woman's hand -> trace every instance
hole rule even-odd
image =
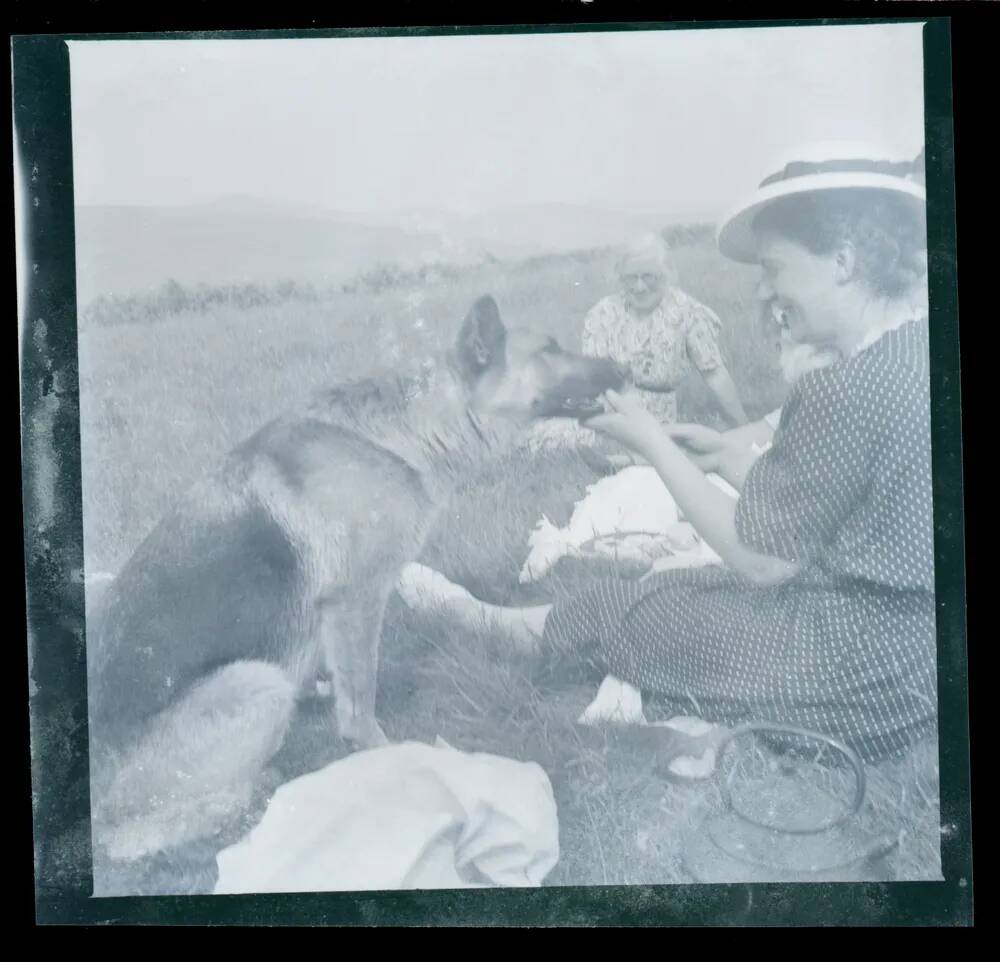
[[[679,424],[666,427],[666,433],[676,441],[695,465],[705,472],[718,474],[736,488],[741,490],[747,474],[763,450],[761,445],[768,443],[774,433],[765,421],[759,421],[723,432],[719,432],[698,424]]]
[[[611,411],[585,419],[583,425],[617,441],[648,460],[651,453],[669,441],[660,423],[653,414],[648,411],[635,393],[621,394],[610,389],[604,396]]]
[[[718,472],[730,444],[725,434],[708,427],[692,423],[682,423],[666,426],[664,429],[668,435],[683,448],[685,452],[700,469],[706,472]]]

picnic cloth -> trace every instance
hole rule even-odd
[[[493,755],[455,750],[439,739],[435,746],[410,742],[359,752],[279,787],[259,824],[238,842],[217,855],[218,878],[214,894],[457,888],[495,886],[537,887],[558,861],[558,818],[551,785],[541,766]]]
[[[574,504],[572,516],[565,527],[557,527],[544,514],[528,537],[528,553],[518,576],[522,584],[540,581],[564,558],[604,559],[654,570],[718,563],[720,559],[688,522],[681,520],[679,507],[654,468],[647,465],[632,465],[587,486],[583,496]],[[739,494],[719,476],[710,473],[708,480],[735,499]]]

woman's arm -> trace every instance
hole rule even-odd
[[[745,546],[738,537],[735,520],[738,502],[715,487],[669,438],[663,437],[661,443],[651,447],[645,456],[661,477],[687,519],[727,565],[757,584],[766,585],[779,584],[794,576],[799,570],[799,566],[793,562],[759,553]]]
[[[794,576],[800,569],[796,563],[757,552],[741,543],[736,528],[736,501],[713,485],[704,474],[664,432],[654,417],[633,399],[609,391],[607,397],[613,412],[589,419],[585,425],[608,435],[636,451],[655,468],[687,519],[729,567],[761,586],[779,584]]]
[[[714,311],[686,295],[682,295],[682,303],[688,304],[684,323],[685,345],[690,360],[702,376],[731,425],[736,426],[746,424],[748,419],[731,376],[726,366],[718,338],[722,328],[722,321]]]
[[[774,433],[765,421],[761,420],[722,432],[697,424],[684,424],[668,425],[665,429],[669,437],[680,444],[687,456],[704,472],[713,472],[721,476],[734,487],[741,491],[748,472],[762,452],[760,446],[769,443]]]
[[[734,382],[725,365],[721,365],[712,371],[706,372],[703,376],[707,384],[730,423],[736,426],[746,425],[748,419],[740,399]]]
[[[724,432],[723,436],[734,446],[742,446],[751,449],[753,445],[762,446],[769,444],[773,440],[774,429],[766,419],[762,418],[756,421],[747,423]]]

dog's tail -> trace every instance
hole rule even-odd
[[[264,766],[280,747],[289,726],[295,700],[295,685],[279,667],[264,662],[242,661],[223,667],[194,685],[172,705],[153,718],[137,741],[96,763],[105,769],[96,775],[93,822],[95,849],[108,859],[128,862],[211,837],[236,820],[249,804]]]

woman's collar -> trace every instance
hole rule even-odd
[[[889,314],[887,311],[886,316],[875,326],[870,330],[852,352],[850,356],[856,356],[874,345],[885,335],[910,323],[927,319],[928,313],[926,303],[914,301]]]

